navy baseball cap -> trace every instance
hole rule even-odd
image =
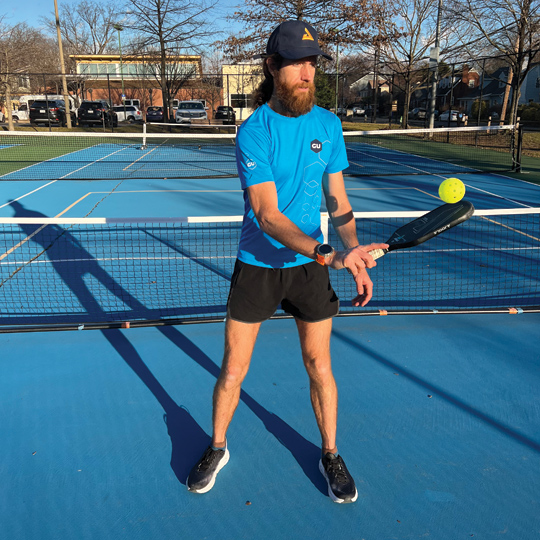
[[[284,58],[291,60],[297,60],[305,57],[314,56],[321,56],[332,61],[332,57],[324,52],[318,45],[318,33],[312,26],[303,21],[296,20],[282,22],[272,33],[268,41],[266,49],[266,54],[259,54],[254,56],[255,59],[268,57],[278,52]]]

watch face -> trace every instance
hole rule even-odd
[[[328,244],[321,244],[318,248],[319,255],[320,254],[324,256],[331,254],[333,251],[333,247]]]

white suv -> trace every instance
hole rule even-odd
[[[180,101],[176,110],[175,118],[177,123],[190,123],[194,120],[199,121],[207,121],[207,114],[203,103],[199,101]]]
[[[114,105],[113,108],[117,114],[119,122],[128,121],[126,122],[132,123],[143,120],[143,115],[141,111],[137,106],[127,105]]]

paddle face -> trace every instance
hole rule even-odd
[[[451,228],[469,219],[474,214],[474,207],[469,201],[462,201],[452,204],[445,204],[401,227],[395,231],[386,243],[390,245],[387,251],[412,247],[418,245]]]

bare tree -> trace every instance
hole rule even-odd
[[[24,23],[20,23],[10,27],[5,27],[0,38],[0,48],[4,53],[4,59],[7,54],[10,71],[24,71],[28,73],[59,73],[58,47],[55,39],[46,35],[41,31],[31,27]]]
[[[396,18],[400,21],[403,34],[398,40],[384,39],[379,49],[381,62],[386,66],[386,71],[394,74],[394,85],[404,91],[405,99],[402,124],[406,128],[411,95],[415,89],[415,85],[425,78],[425,71],[419,69],[421,63],[425,61],[430,49],[434,44],[435,37],[438,0],[395,0]],[[381,30],[382,37],[386,38],[387,24],[383,23]],[[392,33],[394,24],[389,29]]]
[[[168,61],[169,57],[176,57],[188,51],[191,55],[215,35],[215,31],[209,19],[210,12],[216,4],[217,0],[202,1],[192,0],[126,0],[126,23],[123,25],[137,35],[137,50],[142,51],[147,51],[158,55],[157,73],[160,81],[163,98],[165,122],[167,121],[169,112],[177,83],[182,81],[186,75],[184,65]]]
[[[59,4],[59,18],[62,41],[65,57],[65,63],[66,71],[71,74],[68,85],[69,89],[80,98],[84,93],[83,89],[87,78],[84,74],[74,75],[76,71],[76,62],[72,55],[93,54],[113,54],[117,52],[116,32],[114,26],[117,17],[115,5],[97,0],[83,0],[76,4],[64,2]],[[56,18],[53,11],[48,17],[42,17],[42,22],[50,34],[56,36]]]
[[[116,52],[116,33],[113,26],[116,20],[117,16],[114,4],[89,0],[83,0],[75,5],[64,3],[59,4],[59,14],[63,44],[67,54],[103,54],[109,52]],[[47,29],[55,36],[56,24],[54,14],[42,19]]]
[[[45,91],[58,85],[60,81],[60,69],[58,57],[58,50],[55,40],[47,36],[39,30],[30,27],[25,23],[21,23],[11,26],[4,24],[0,19],[0,65],[2,74],[0,84],[2,92],[1,100],[6,106],[9,128],[13,129],[12,118],[12,107],[11,98],[20,94],[20,81],[24,80],[25,94],[29,89],[31,93]],[[41,72],[40,76],[32,75]]]
[[[453,21],[462,37],[463,49],[474,58],[487,51],[506,56],[509,72],[506,82],[508,89],[512,89],[509,123],[516,123],[520,89],[527,74],[540,59],[540,0],[453,0],[447,7],[449,19]],[[505,105],[503,105],[502,119],[505,119]],[[505,102],[509,98],[507,91]]]
[[[231,36],[223,42],[225,53],[235,61],[244,60],[264,50],[271,30],[285,20],[305,20],[318,29],[321,46],[327,49],[333,44],[339,43],[340,47],[353,48],[371,43],[374,37],[379,34],[379,28],[383,21],[387,21],[392,18],[393,8],[390,3],[377,0],[344,0],[333,2],[321,0],[245,0],[245,8],[235,12],[231,19],[245,24],[245,30],[240,36]],[[389,36],[396,37],[399,32],[388,32]]]

